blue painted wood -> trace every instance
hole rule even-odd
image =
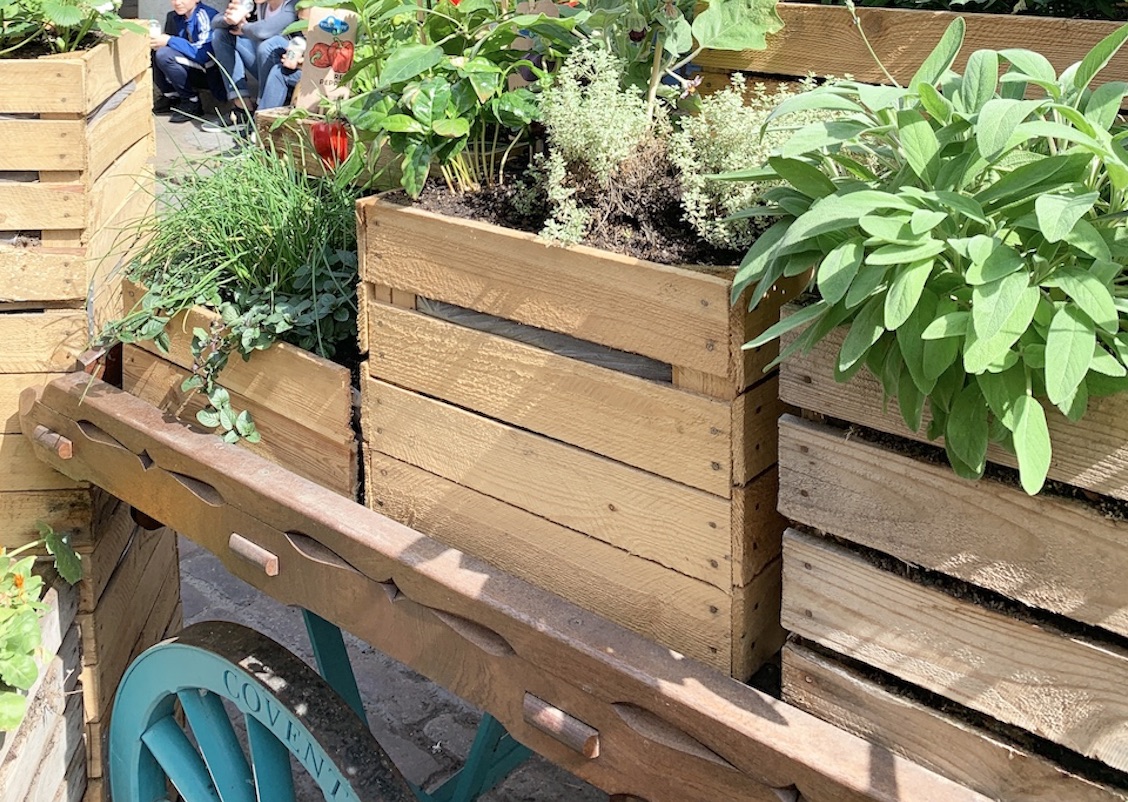
[[[290,753],[284,744],[274,736],[270,730],[253,716],[245,716],[251,760],[257,792],[257,802],[295,802],[294,781],[290,761]]]
[[[205,763],[175,720],[170,715],[157,721],[143,733],[140,740],[153,756],[182,797],[193,802],[222,802],[213,784]]]
[[[253,778],[250,767],[220,697],[205,691],[191,689],[182,691],[177,694],[198,747],[222,802],[257,802]]]
[[[411,790],[377,741],[327,683],[298,658],[262,634],[230,622],[209,622],[188,627],[175,639],[150,648],[129,667],[118,689],[110,727],[109,776],[114,802],[159,802],[165,798],[165,775],[175,779],[185,802],[231,802],[217,793],[204,759],[172,716],[177,698],[187,699],[191,718],[214,744],[203,747],[207,755],[230,738],[213,719],[222,708],[232,705],[249,720],[254,776],[261,782],[249,802],[289,802],[294,797],[288,768],[291,754],[316,783],[326,799],[335,802],[411,802]],[[203,689],[216,701],[198,704],[190,697]],[[236,776],[237,760],[226,769],[229,776]]]
[[[303,616],[318,668],[322,676],[329,684],[349,705],[364,723],[368,723],[362,700],[340,628],[309,610],[302,609]]]

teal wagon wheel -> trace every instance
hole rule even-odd
[[[149,649],[130,666],[117,692],[111,721],[109,764],[112,798],[117,802],[160,802],[169,798],[169,782],[186,802],[295,802],[291,754],[331,802],[415,802],[414,793],[365,725],[318,674],[286,649],[260,633],[231,622],[206,622],[187,627],[178,637]],[[242,746],[231,716],[245,720],[247,749]],[[182,726],[175,715],[178,700],[187,724]]]

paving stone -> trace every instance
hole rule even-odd
[[[429,740],[433,742],[432,749],[440,749],[462,761],[466,760],[477,731],[477,723],[473,721],[466,721],[465,717],[452,713],[441,713],[428,721],[423,726],[423,732]]]

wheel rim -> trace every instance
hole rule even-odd
[[[289,651],[259,632],[229,622],[206,622],[188,627],[178,637],[148,649],[128,669],[116,694],[110,730],[109,767],[112,796],[116,802],[159,802],[167,797],[167,781],[171,781],[185,802],[292,802],[295,798],[290,756],[307,772],[328,801],[337,802],[412,802],[414,794],[368,729],[320,676]],[[242,748],[224,701],[232,702],[246,725],[247,749]],[[187,732],[174,717],[176,700],[180,700],[187,722]]]

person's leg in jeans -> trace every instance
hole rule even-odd
[[[256,70],[256,50],[254,42],[242,36],[232,34],[227,28],[217,28],[213,36],[213,53],[215,60],[219,63],[226,88],[226,100],[233,100],[250,95],[246,82],[246,74],[250,71],[253,75]]]
[[[301,70],[293,70],[283,67],[280,63],[276,63],[271,69],[262,83],[262,89],[259,99],[259,109],[267,109],[280,107],[288,105],[290,94],[300,80]]]
[[[289,45],[289,39],[283,36],[275,36],[261,42],[258,46],[256,52],[259,85],[258,108],[263,109],[285,105],[285,94],[279,101],[277,89],[268,93],[268,85],[272,71],[280,64],[282,56]]]

